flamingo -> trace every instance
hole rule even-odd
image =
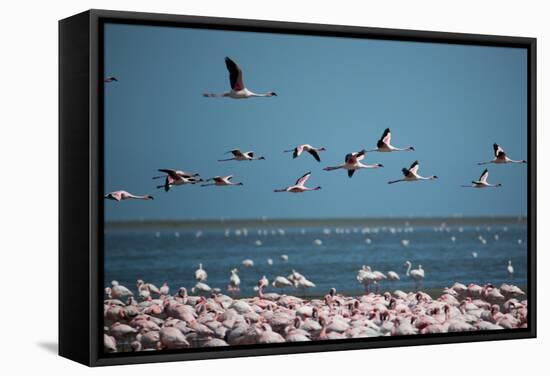
[[[227,176],[216,176],[212,178],[206,180],[207,182],[209,181],[213,181],[213,183],[201,184],[202,187],[211,186],[242,186],[243,184],[242,182],[236,183],[231,182],[231,179],[234,177],[231,175]]]
[[[199,267],[195,272],[195,279],[200,282],[206,281],[208,276],[206,271],[202,268],[202,263],[199,263]]]
[[[404,147],[406,148],[401,148],[395,147],[391,145],[391,132],[389,128],[386,128],[382,136],[377,143],[377,148],[375,149],[368,150],[368,152],[384,152],[407,151],[415,151],[414,147],[410,146]]]
[[[499,144],[494,143],[493,145],[494,153],[495,157],[491,160],[486,162],[481,162],[477,164],[479,165],[483,165],[492,163],[497,164],[517,163],[522,164],[527,163],[527,161],[525,160],[513,160],[509,158],[503,149],[503,148],[498,145]]]
[[[405,264],[407,267],[406,275],[408,276],[415,281],[417,291],[420,286],[425,276],[425,273],[423,269],[422,270],[422,265],[419,264],[417,269],[413,269],[411,270],[412,265],[410,261],[406,261]]]
[[[240,282],[241,284],[240,278],[237,273],[239,271],[235,268],[230,271],[231,273],[229,283],[226,289],[232,293],[236,293],[241,290],[240,289]]]
[[[202,282],[197,282],[195,286],[191,289],[192,293],[199,292],[197,293],[205,292],[203,293],[208,293],[212,291],[212,289],[206,283]]]
[[[512,264],[511,260],[508,260],[507,270],[509,275],[512,276],[514,273],[514,268]]]
[[[172,186],[184,185],[185,184],[195,184],[203,181],[203,179],[199,177],[200,175],[196,173],[194,174],[188,173],[180,170],[166,169],[159,169],[158,171],[165,173],[167,175],[153,177],[153,179],[156,179],[165,177],[165,184],[157,186],[158,189],[164,188],[165,191],[168,192]]]
[[[304,151],[309,153],[310,154],[319,162],[321,161],[319,154],[319,152],[326,151],[326,147],[314,147],[308,144],[297,145],[294,149],[288,150],[283,151],[286,152],[291,152],[293,153],[293,157],[294,159],[300,156]]]
[[[291,282],[286,278],[281,276],[277,276],[272,282],[272,286],[276,288],[282,288],[289,287],[293,286],[293,283]]]
[[[393,184],[395,183],[404,181],[405,182],[409,182],[423,180],[433,180],[438,179],[438,177],[434,175],[428,177],[424,177],[417,174],[417,173],[419,166],[419,162],[415,161],[408,169],[403,167],[402,171],[404,178],[392,181],[389,181],[388,184]]]
[[[242,152],[241,150],[237,149],[233,149],[233,150],[226,152],[226,154],[230,153],[234,155],[233,156],[232,158],[218,160],[218,162],[229,161],[235,160],[238,161],[244,161],[261,160],[265,160],[265,157],[262,156],[258,157],[254,157],[254,152],[252,151]]]
[[[112,76],[109,76],[104,79],[104,83],[107,83],[118,82],[118,79],[116,77]]]
[[[264,94],[258,94],[251,91],[247,89],[244,85],[243,76],[242,71],[236,63],[228,57],[225,57],[225,63],[229,74],[231,90],[220,94],[210,93],[204,93],[203,96],[211,98],[214,97],[227,97],[235,99],[245,99],[253,97],[270,97],[277,96],[276,92],[271,91]]]
[[[379,168],[384,166],[378,163],[377,164],[367,165],[360,162],[362,160],[363,160],[366,154],[366,150],[364,149],[358,152],[348,153],[345,157],[345,163],[336,166],[328,167],[323,168],[326,171],[330,171],[339,169],[343,169],[347,170],[349,179],[351,178],[356,170],[362,169],[366,169]]]
[[[311,172],[307,172],[296,181],[295,185],[289,186],[285,188],[281,189],[275,189],[274,192],[282,192],[301,193],[307,191],[312,191],[319,190],[322,188],[319,186],[312,188],[305,187],[305,184],[311,175]]]
[[[152,200],[155,198],[151,195],[135,195],[123,190],[118,190],[120,191],[114,191],[107,194],[103,197],[106,199],[117,201],[133,199],[142,200]]]
[[[488,174],[489,176],[488,169],[485,169],[482,173],[478,181],[472,181],[472,185],[462,185],[462,187],[473,188],[481,188],[496,187],[500,187],[503,185],[499,183],[495,184],[491,184],[487,182]]]
[[[254,287],[254,291],[259,291],[268,286],[269,284],[269,280],[265,277],[267,276],[263,275],[262,278],[259,279],[256,286]]]
[[[389,281],[393,281],[400,280],[400,278],[398,274],[394,271],[388,271],[387,274],[387,278]]]

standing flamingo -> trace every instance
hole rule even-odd
[[[253,92],[249,90],[244,86],[243,75],[241,70],[237,64],[232,60],[228,57],[225,57],[225,63],[229,74],[231,90],[220,94],[210,93],[204,93],[203,96],[211,98],[214,97],[227,97],[235,99],[245,99],[253,97],[270,97],[277,96],[276,92],[271,91],[264,94],[258,94]]]
[[[201,186],[203,187],[210,186],[242,186],[243,184],[242,182],[236,183],[231,182],[231,179],[234,177],[231,175],[227,176],[216,176],[205,181],[213,181],[213,183],[202,184]]]
[[[386,128],[382,136],[377,143],[377,148],[375,149],[368,150],[368,152],[384,152],[407,151],[415,151],[414,147],[410,146],[404,147],[406,148],[401,148],[395,147],[391,145],[391,132],[389,128]]]
[[[202,264],[203,263],[199,263],[199,267],[195,272],[195,279],[200,282],[205,281],[206,281],[208,276],[206,270],[203,269]]]
[[[104,196],[105,199],[113,200],[117,201],[133,199],[144,200],[153,200],[154,198],[153,196],[149,195],[135,195],[123,190],[118,190],[120,191],[114,191],[109,193]]]
[[[305,184],[311,175],[311,172],[307,172],[296,181],[295,185],[289,186],[285,188],[281,189],[275,189],[274,192],[282,192],[301,193],[306,191],[310,191],[319,190],[322,188],[320,186],[314,187],[316,188],[311,188],[305,187]]]
[[[254,157],[254,152],[252,151],[242,152],[241,150],[237,149],[233,149],[233,150],[226,152],[226,154],[230,153],[234,155],[233,156],[232,158],[218,160],[218,162],[229,161],[235,160],[236,161],[244,161],[261,160],[265,160],[265,157],[262,156],[258,157]]]
[[[511,261],[512,260],[508,260],[507,270],[510,277],[511,276],[514,274],[514,268]]]
[[[418,269],[413,269],[411,270],[412,265],[410,261],[406,261],[405,264],[407,267],[406,275],[408,276],[415,281],[417,291],[418,290],[420,286],[421,287],[423,279],[424,279],[425,275],[423,268],[422,270],[422,265],[418,265]]]
[[[393,184],[399,182],[410,182],[422,180],[433,180],[438,179],[438,177],[434,175],[428,177],[424,177],[417,174],[417,173],[419,166],[419,162],[415,161],[408,169],[403,167],[402,171],[404,178],[392,181],[389,181],[388,184]]]
[[[462,185],[462,187],[471,188],[481,188],[496,187],[500,187],[503,185],[499,183],[495,184],[491,184],[487,182],[488,174],[489,176],[488,169],[485,169],[482,173],[478,181],[472,181],[472,185]]]
[[[483,165],[492,163],[495,164],[502,164],[515,163],[524,164],[528,162],[525,160],[513,160],[509,158],[503,149],[503,148],[498,145],[499,144],[494,143],[493,146],[494,152],[494,156],[495,156],[492,160],[485,162],[481,162],[477,164],[479,165]]]
[[[294,149],[286,150],[283,152],[291,152],[293,153],[293,157],[294,159],[300,156],[304,151],[310,153],[318,162],[322,161],[320,159],[319,152],[326,151],[326,147],[314,147],[308,144],[303,144],[295,147]]]
[[[345,169],[348,173],[348,177],[351,178],[356,170],[363,169],[370,169],[383,167],[383,165],[378,163],[377,164],[367,165],[360,162],[362,160],[363,160],[366,154],[366,150],[363,149],[362,151],[350,153],[345,156],[345,163],[335,166],[329,167],[325,167],[324,170],[329,171],[340,169]]]

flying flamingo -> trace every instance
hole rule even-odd
[[[316,188],[311,188],[305,187],[305,184],[311,175],[311,172],[307,172],[301,177],[296,181],[295,185],[289,186],[285,188],[281,189],[275,189],[274,192],[282,192],[301,193],[307,191],[321,190],[320,186],[314,187]]]
[[[367,151],[363,149],[362,151],[350,153],[345,156],[345,163],[341,164],[341,165],[329,167],[326,167],[322,170],[329,171],[340,169],[344,169],[347,170],[349,179],[351,178],[356,170],[362,169],[366,169],[379,168],[384,166],[378,163],[377,164],[367,165],[359,162],[364,159],[366,152]]]
[[[107,194],[103,197],[106,199],[118,201],[131,199],[146,200],[153,200],[154,198],[153,196],[149,195],[135,195],[123,190],[118,190],[120,191],[114,191]]]
[[[489,174],[487,169],[485,169],[482,173],[478,181],[472,181],[472,185],[462,185],[462,187],[471,188],[481,188],[496,187],[500,187],[503,185],[499,183],[497,184],[491,184],[487,182],[487,179]]]
[[[253,151],[243,152],[238,149],[235,149],[230,151],[226,152],[226,154],[230,153],[234,155],[233,156],[232,158],[218,160],[218,162],[229,161],[233,160],[240,161],[264,160],[266,158],[262,156],[258,157],[254,157],[254,153]]]
[[[386,128],[381,138],[378,140],[376,149],[368,150],[368,152],[383,152],[406,151],[415,151],[414,147],[410,146],[404,147],[406,148],[401,148],[395,147],[391,145],[391,132],[389,128]]]
[[[202,184],[201,186],[203,187],[210,186],[232,186],[243,185],[243,183],[242,182],[236,183],[231,182],[231,178],[234,176],[230,175],[228,176],[216,176],[205,181],[213,181],[213,183]]]
[[[420,287],[425,276],[424,270],[422,269],[422,265],[418,265],[418,269],[413,269],[411,270],[412,265],[410,261],[406,261],[405,264],[407,267],[406,275],[408,276],[415,281],[417,291],[419,287]]]
[[[308,144],[297,145],[294,149],[288,150],[283,151],[286,152],[291,152],[293,153],[293,157],[294,159],[300,156],[304,151],[310,153],[318,162],[322,161],[320,159],[319,152],[326,151],[326,147],[314,147]]]
[[[388,184],[393,184],[395,183],[404,181],[405,182],[409,182],[423,180],[433,180],[438,179],[438,177],[434,175],[427,177],[423,177],[417,174],[417,173],[419,166],[419,162],[415,161],[408,169],[403,167],[402,171],[404,178],[388,182]]]
[[[115,77],[113,76],[109,76],[104,79],[104,83],[118,82],[118,79]]]
[[[491,160],[486,162],[481,162],[477,164],[479,165],[483,165],[492,163],[497,164],[517,163],[522,164],[527,163],[527,161],[525,160],[513,160],[508,157],[505,152],[503,148],[498,145],[499,144],[494,143],[493,145],[494,153],[495,157]]]
[[[245,99],[253,97],[268,97],[277,96],[276,93],[271,91],[264,94],[258,94],[251,91],[247,89],[244,85],[242,72],[238,65],[232,60],[227,56],[224,61],[229,72],[231,90],[220,94],[210,93],[204,93],[203,96],[206,97],[227,97],[235,99]]]
[[[156,187],[159,189],[164,188],[165,191],[168,192],[172,186],[177,186],[187,184],[195,184],[203,181],[202,177],[197,178],[200,174],[193,174],[184,172],[180,170],[166,169],[159,169],[158,171],[165,173],[167,175],[153,177],[152,179],[165,178],[165,183]]]

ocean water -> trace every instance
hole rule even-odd
[[[241,281],[241,296],[250,296],[257,281],[264,275],[271,281],[276,276],[288,276],[294,268],[317,286],[305,292],[291,288],[277,291],[297,295],[322,295],[334,286],[340,293],[357,294],[365,289],[356,279],[357,272],[364,264],[384,273],[390,270],[397,272],[402,280],[394,282],[384,281],[380,284],[380,291],[399,289],[409,291],[415,289],[415,284],[406,274],[405,260],[411,261],[415,269],[420,263],[425,271],[424,288],[441,288],[452,285],[456,281],[463,283],[494,284],[511,283],[524,287],[527,282],[527,228],[525,224],[513,224],[507,225],[486,223],[460,226],[344,227],[240,228],[190,230],[166,229],[109,229],[105,230],[104,271],[104,284],[108,287],[113,279],[135,291],[136,279],[142,279],[158,286],[167,281],[173,293],[180,287],[192,288],[195,284],[194,273],[200,262],[208,274],[207,285],[226,291],[231,269],[238,268]],[[507,271],[508,260],[512,261],[515,271],[511,277]],[[247,268],[241,262],[246,259],[254,260],[254,266]],[[283,254],[288,255],[288,262],[281,259]],[[273,260],[272,266],[267,263],[269,258]]]

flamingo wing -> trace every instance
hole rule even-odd
[[[236,157],[240,157],[244,155],[243,154],[240,150],[241,149],[234,149],[228,152],[232,154]]]
[[[229,72],[230,76],[230,84],[232,89],[236,91],[243,90],[244,88],[243,77],[242,72],[238,65],[232,60],[228,56],[225,59],[226,66]]]
[[[413,174],[417,174],[417,172],[419,168],[419,163],[420,162],[416,161],[412,163],[412,164],[408,170],[409,172]]]
[[[488,169],[485,169],[482,173],[479,179],[480,182],[485,183],[486,183],[488,176],[489,172],[488,174]]]
[[[297,146],[294,150],[293,154],[293,158],[296,158],[300,156],[303,151],[303,145],[299,145],[301,146]]]
[[[179,178],[178,171],[171,169],[158,169],[159,172],[162,172],[168,175],[169,176],[173,179],[177,179]]]
[[[388,145],[391,143],[391,132],[389,128],[386,128],[380,140],[381,141]]]
[[[348,177],[351,178],[355,172],[355,170],[348,170],[347,173],[348,173]]]
[[[306,173],[297,180],[295,184],[298,185],[303,186],[307,181],[311,175],[311,173],[310,171]]]
[[[493,146],[495,157],[500,158],[502,158],[506,156],[506,154],[503,149],[503,148],[498,145],[499,144],[494,143]]]
[[[366,154],[366,150],[362,149],[364,150],[362,150],[358,152],[354,153],[357,161],[363,160],[365,158]]]
[[[320,157],[318,153],[315,149],[309,149],[308,151],[318,162],[322,161],[320,159]]]

